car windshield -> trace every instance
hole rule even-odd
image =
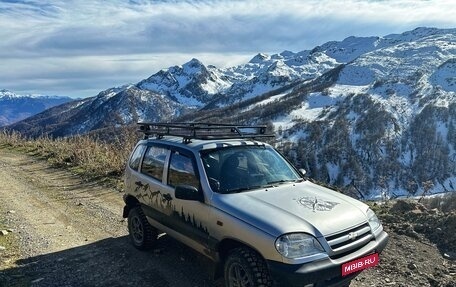
[[[241,146],[235,147],[221,148],[202,152],[201,154],[206,174],[213,191],[221,193],[232,193],[245,191],[265,187],[269,187],[288,182],[296,182],[302,180],[301,176],[296,171],[281,155],[272,148],[264,146]]]

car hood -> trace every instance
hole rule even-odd
[[[286,233],[295,232],[303,232],[312,234],[317,237],[328,236],[367,222],[366,213],[368,206],[350,197],[307,181],[297,183],[284,184],[274,187],[242,192],[234,194],[216,194],[213,199],[213,206],[274,236],[279,236]]]

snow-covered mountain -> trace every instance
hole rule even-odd
[[[92,98],[47,111],[46,117],[39,115],[12,127],[19,129],[21,125],[48,126],[47,132],[56,135],[67,135],[87,132],[98,128],[144,121],[186,120],[191,121],[247,123],[268,122],[278,132],[280,148],[298,165],[306,169],[312,177],[360,195],[371,196],[382,193],[386,196],[410,193],[419,193],[429,190],[434,192],[456,190],[456,29],[418,28],[412,31],[380,37],[351,37],[339,42],[329,42],[310,50],[298,52],[285,51],[274,55],[258,54],[247,63],[234,67],[220,69],[213,66],[206,66],[195,58],[183,65],[165,69],[136,84],[107,90]],[[58,115],[50,125],[51,115]],[[58,123],[62,116],[66,121]]]
[[[358,38],[350,37],[341,42],[329,42],[308,52],[297,53],[310,55],[322,53],[339,65],[314,78],[267,93],[251,101],[211,111],[198,117],[188,116],[183,120],[216,121],[222,114],[224,122],[268,122],[275,127],[280,136],[278,143],[284,152],[300,166],[306,169],[313,178],[341,187],[356,194],[369,197],[378,195],[391,196],[427,192],[455,191],[456,185],[456,29],[437,29],[419,28],[403,34],[380,37]]]
[[[162,70],[147,79],[140,82],[135,86],[141,89],[146,90],[165,95],[177,102],[188,106],[201,107],[216,94],[224,91],[232,85],[232,80],[222,74],[219,70],[212,66],[206,67],[198,59],[193,59],[181,66],[175,66],[166,70]]]
[[[164,69],[136,84],[125,85],[121,87],[111,88],[101,92],[97,96],[85,99],[68,105],[69,109],[63,116],[61,107],[46,111],[45,116],[38,115],[10,127],[21,130],[23,126],[37,126],[29,131],[29,135],[34,136],[40,135],[43,131],[42,126],[46,126],[47,133],[56,136],[62,136],[85,133],[96,129],[113,126],[124,125],[140,121],[156,121],[171,120],[177,116],[201,109],[206,110],[227,106],[257,97],[269,91],[300,81],[313,78],[339,65],[335,61],[329,58],[322,53],[316,52],[311,55],[307,52],[295,53],[286,51],[281,54],[273,55],[258,54],[245,64],[225,69],[219,69],[211,65],[206,66],[197,59],[193,59],[181,66],[176,66]],[[61,116],[68,120],[63,121]]]
[[[55,96],[37,95],[33,94],[29,95],[20,95],[10,91],[3,89],[0,92],[0,126],[4,126],[24,119],[28,117],[39,113],[49,108],[73,100],[68,97]]]
[[[99,129],[126,125],[147,119],[151,121],[156,121],[169,120],[182,114],[188,112],[189,108],[182,104],[176,102],[168,97],[146,90],[140,89],[134,85],[126,85],[121,87],[111,88],[101,92],[97,96],[70,102],[49,109],[32,117],[9,126],[8,128],[20,131],[30,136],[39,136],[43,134],[59,137],[87,133]]]

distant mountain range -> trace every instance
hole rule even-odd
[[[19,95],[7,90],[3,89],[0,92],[0,126],[5,126],[32,116],[52,107],[74,100],[74,99],[67,97],[36,95]]]
[[[183,65],[167,68],[138,83],[106,90],[94,97],[69,103],[53,108],[9,127],[34,135],[46,133],[56,136],[64,136],[89,132],[99,128],[125,125],[141,121],[191,121],[249,123],[266,122],[277,131],[279,148],[299,166],[305,168],[313,178],[338,186],[348,191],[366,196],[382,194],[386,196],[423,192],[429,189],[433,192],[454,191],[456,184],[456,29],[418,28],[412,31],[380,37],[350,37],[342,41],[325,43],[312,49],[295,53],[288,51],[272,55],[258,54],[245,64],[223,69],[205,65],[195,58]]]

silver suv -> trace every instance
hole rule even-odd
[[[140,123],[140,130],[146,135],[134,148],[126,168],[124,207],[123,216],[128,219],[128,228],[132,243],[140,250],[153,246],[159,232],[164,232],[213,260],[217,266],[215,276],[223,278],[225,286],[348,286],[351,280],[363,270],[378,264],[379,254],[386,246],[388,237],[374,212],[363,203],[342,194],[315,184],[304,178],[304,171],[295,168],[271,146],[259,140],[267,136],[265,126],[238,126],[232,125]]]

